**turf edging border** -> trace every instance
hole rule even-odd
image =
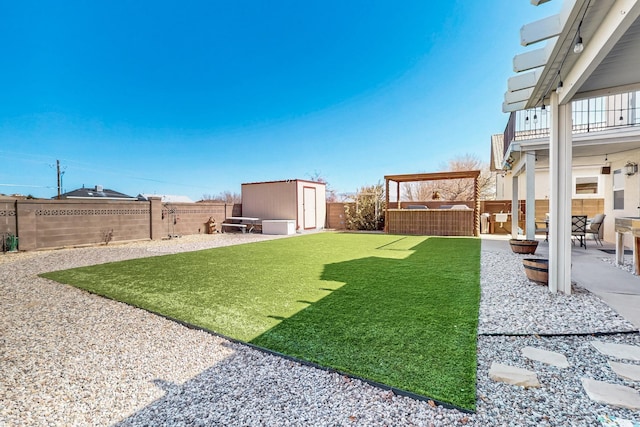
[[[246,346],[261,352],[295,362],[305,366],[312,367],[326,372],[339,374],[349,378],[358,380],[385,391],[390,391],[399,396],[409,397],[409,398],[420,401],[431,402],[446,409],[456,410],[468,414],[475,414],[476,411],[464,408],[426,396],[421,395],[391,386],[352,374],[321,365],[281,353],[221,334],[209,329],[196,325],[141,307],[111,298],[107,296],[71,286],[72,285],[65,285],[102,298],[120,303],[152,314],[181,325],[193,330],[198,330],[240,345]],[[44,279],[60,284],[50,279]]]

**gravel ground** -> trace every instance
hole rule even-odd
[[[569,296],[559,293],[553,294],[549,292],[547,287],[534,284],[527,279],[522,264],[523,256],[509,252],[483,250],[482,255],[481,303],[479,319],[479,334],[555,334],[568,333],[572,334],[591,333],[623,332],[638,330],[633,325],[620,316],[601,300],[586,290],[575,286]]]
[[[589,343],[594,340],[640,345],[640,334],[617,334],[602,336],[538,336],[534,333],[616,332],[634,328],[591,293],[578,290],[573,296],[549,295],[543,288],[525,281],[519,256],[482,250],[482,297],[478,343],[478,408],[474,415],[395,395],[357,380],[291,362],[197,330],[193,330],[138,309],[37,277],[36,273],[111,261],[249,242],[270,237],[258,235],[226,234],[191,236],[165,241],[1,255],[0,260],[0,426],[47,425],[184,425],[238,425],[425,426],[472,425],[538,426],[598,425],[597,416],[603,414],[638,420],[638,412],[611,408],[589,401],[579,382],[584,376],[639,388],[639,384],[619,380],[607,366],[606,360]],[[490,381],[487,370],[493,360],[537,371],[542,388],[526,389]],[[565,370],[529,361],[519,354],[523,346],[533,346],[565,353],[571,365]],[[532,333],[526,336],[508,336],[513,334]]]

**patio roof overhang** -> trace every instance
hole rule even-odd
[[[510,79],[502,108],[504,112],[511,112],[550,105],[549,148],[550,193],[549,200],[549,291],[571,294],[571,179],[574,142],[572,135],[571,100],[616,94],[640,89],[640,7],[640,0],[565,0],[559,14],[524,26],[521,30],[521,44],[525,46],[546,40],[545,47],[514,57],[514,71],[521,74]],[[530,150],[521,167],[526,172],[527,188],[527,207],[534,201],[534,153]],[[528,237],[534,234],[534,219],[527,208],[526,228]],[[518,176],[514,176],[512,200],[518,200],[517,183]],[[605,144],[596,140],[590,145],[595,146]],[[579,40],[583,49],[574,49]],[[543,2],[531,1],[536,6]],[[504,141],[510,147],[511,141]]]
[[[523,26],[521,30],[521,45],[526,46],[546,40],[545,47],[514,56],[514,71],[520,74],[509,79],[503,105],[503,112],[511,112],[549,104],[549,97],[562,81],[562,90],[558,91],[559,103],[564,104],[572,100],[640,89],[640,84],[637,71],[640,67],[640,0],[566,0],[559,14]],[[580,36],[584,47],[583,52],[575,53],[573,49]]]

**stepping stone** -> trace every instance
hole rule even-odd
[[[588,378],[581,378],[583,387],[590,399],[596,402],[620,408],[625,408],[633,410],[640,410],[640,394],[634,389],[626,386],[609,383]]]
[[[527,346],[529,347],[524,347],[521,351],[523,356],[528,358],[534,360],[561,368],[565,368],[569,367],[569,363],[564,355],[559,353],[537,348]]]
[[[528,370],[503,364],[492,362],[489,372],[489,376],[493,381],[502,382],[513,385],[521,386],[526,388],[541,387],[536,374],[536,373]]]
[[[633,381],[640,381],[640,365],[634,365],[616,362],[614,361],[608,361],[609,365],[616,374],[621,377]]]
[[[599,415],[598,420],[602,426],[607,427],[640,427],[640,422],[635,421],[616,417],[617,416],[605,415]]]
[[[598,341],[592,341],[591,344],[601,353],[608,356],[617,358],[622,359],[634,360],[635,361],[640,361],[640,346],[636,346],[624,344],[607,343]]]

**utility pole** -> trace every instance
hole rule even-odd
[[[58,201],[61,197],[61,182],[60,165],[60,161],[58,160],[56,160],[57,172],[57,191],[58,189],[57,197]]]

